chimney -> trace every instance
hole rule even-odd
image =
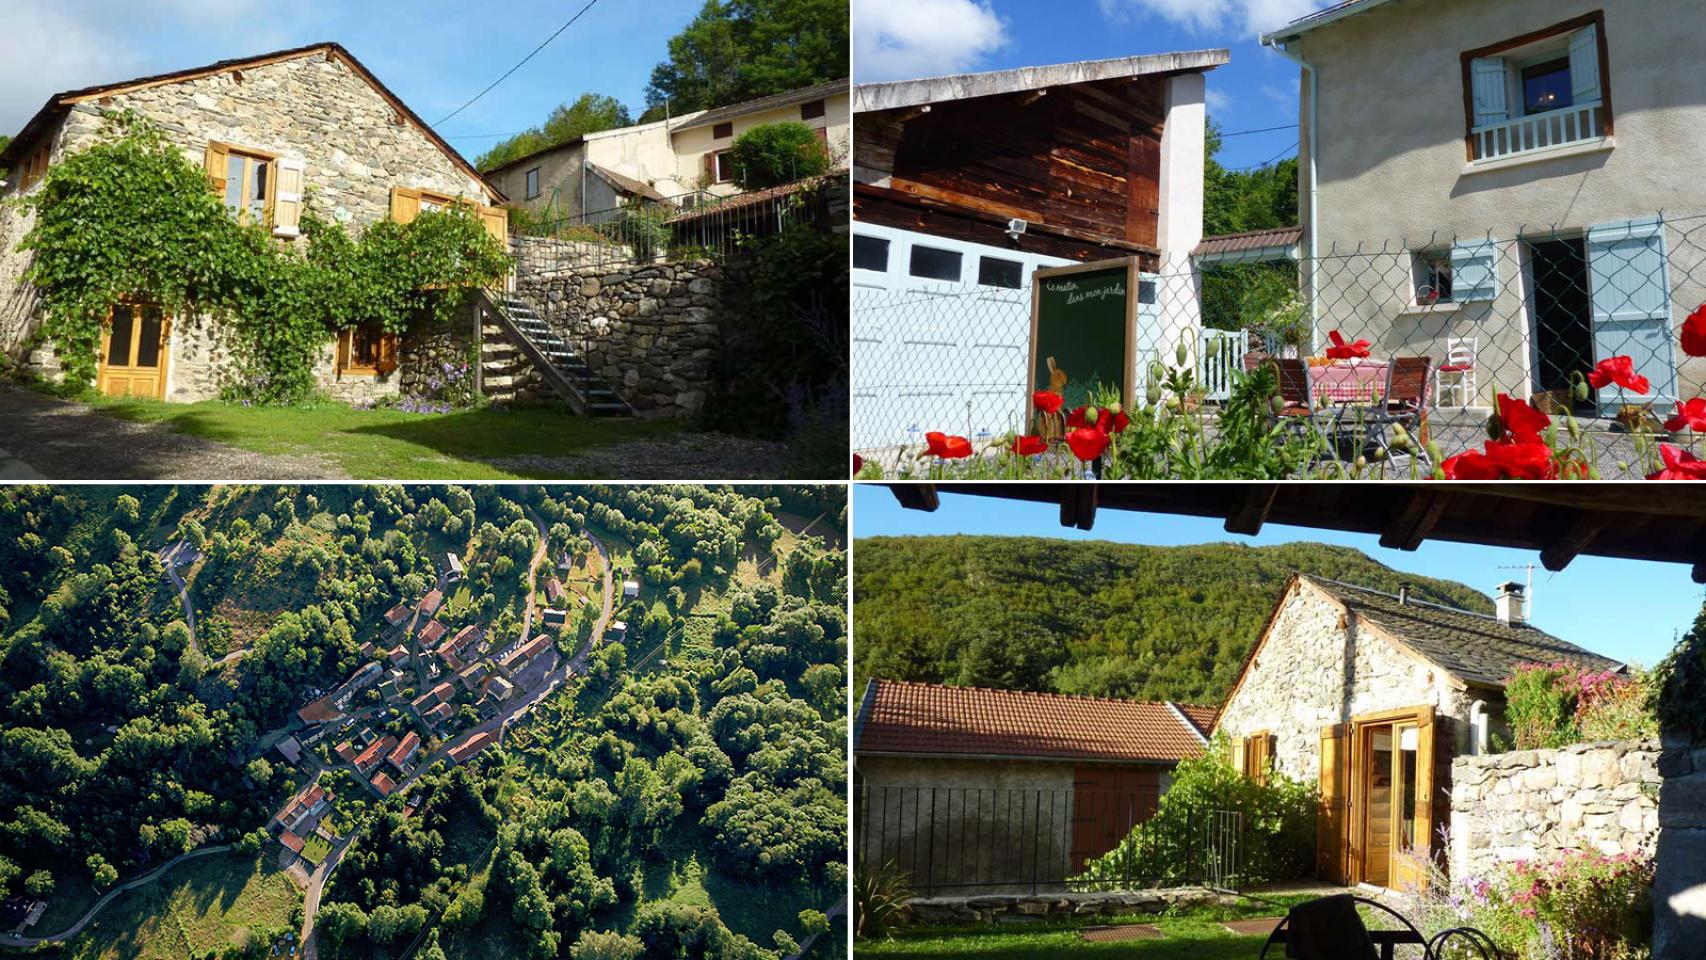
[[[1497,617],[1503,622],[1509,624],[1522,624],[1526,622],[1526,602],[1524,585],[1516,582],[1507,582],[1499,586],[1496,601]]]
[[[1407,605],[1409,598],[1410,584],[1406,582],[1399,582],[1397,597],[1399,605]]]

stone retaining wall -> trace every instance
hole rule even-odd
[[[1453,879],[1484,875],[1500,864],[1523,860],[1548,860],[1569,851],[1589,850],[1611,855],[1655,852],[1659,827],[1659,744],[1649,741],[1583,743],[1561,748],[1456,758],[1452,766],[1451,867]]]
[[[610,385],[644,417],[690,417],[698,414],[709,396],[720,334],[718,321],[724,270],[718,264],[704,261],[615,266],[585,266],[542,276],[518,272],[517,293],[583,356],[595,375]],[[527,247],[540,241],[529,238],[517,238],[524,260]]]
[[[1026,895],[988,895],[961,897],[916,898],[908,902],[910,920],[927,924],[1019,922],[1093,915],[1159,914],[1174,906],[1198,906],[1217,902],[1218,895],[1203,887],[1183,887],[1131,892],[1045,893]]]
[[[1662,778],[1658,806],[1658,822],[1661,828],[1657,850],[1657,873],[1654,884],[1655,918],[1653,960],[1706,960],[1706,741],[1692,742],[1685,735],[1665,733],[1657,769]]]

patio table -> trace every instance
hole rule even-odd
[[[1329,364],[1309,367],[1312,395],[1334,404],[1367,403],[1373,400],[1377,393],[1385,389],[1389,362],[1384,360],[1365,359],[1335,360]]]

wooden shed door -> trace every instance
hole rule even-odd
[[[1135,825],[1154,816],[1158,803],[1160,780],[1159,772],[1153,769],[1081,766],[1074,771],[1074,785],[1071,860],[1073,873],[1081,872],[1086,862],[1106,854],[1127,837]]]
[[[160,398],[164,396],[169,320],[159,306],[123,303],[114,306],[103,330],[97,388],[106,395]]]
[[[1320,879],[1338,883],[1348,883],[1347,847],[1348,843],[1347,806],[1349,767],[1345,725],[1334,725],[1322,729],[1320,736],[1320,805],[1318,817],[1317,854],[1317,871]]]
[[[1392,787],[1393,793],[1392,830],[1393,846],[1388,885],[1397,890],[1420,890],[1426,885],[1433,830],[1432,802],[1436,728],[1432,708],[1425,708],[1412,720],[1399,721],[1393,725]]]

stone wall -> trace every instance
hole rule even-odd
[[[1658,800],[1657,873],[1654,886],[1655,918],[1653,960],[1706,960],[1706,741],[1693,742],[1686,736],[1666,731],[1656,769],[1662,779]]]
[[[402,339],[399,352],[400,392],[405,396],[435,398],[442,394],[442,384],[435,386],[435,381],[442,381],[445,364],[470,364],[469,377],[478,376],[472,366],[478,365],[473,353],[479,337],[479,321],[472,302],[459,310],[446,325],[424,323],[409,331]]]
[[[722,268],[711,261],[577,267],[542,276],[519,271],[516,292],[585,358],[594,375],[610,385],[644,417],[691,417],[700,412],[711,390],[719,332],[718,318],[723,278]],[[519,242],[524,250],[531,242],[524,238]]]
[[[1276,770],[1299,780],[1319,780],[1320,730],[1360,715],[1423,705],[1434,705],[1439,726],[1437,753],[1443,759],[1464,751],[1471,697],[1455,687],[1431,664],[1403,652],[1303,580],[1286,599],[1268,637],[1217,722],[1217,728],[1237,738],[1264,729],[1275,737],[1273,755]]]
[[[1659,746],[1655,741],[1582,743],[1561,748],[1456,758],[1452,767],[1450,869],[1454,879],[1484,876],[1497,865],[1518,861],[1550,860],[1565,852],[1586,850],[1611,855],[1654,852],[1659,828]]]

